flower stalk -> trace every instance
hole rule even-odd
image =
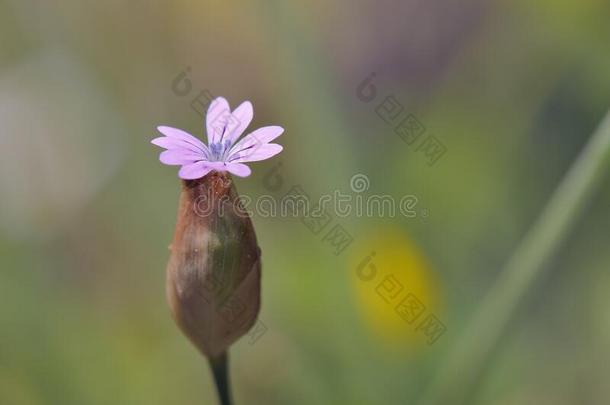
[[[221,405],[232,405],[229,373],[228,370],[228,355],[226,352],[216,357],[208,359],[213,375],[218,395]]]

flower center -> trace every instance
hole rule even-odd
[[[211,154],[211,160],[216,161],[222,161],[225,156],[225,152],[227,152],[231,145],[231,143],[228,139],[220,142],[214,143],[209,145],[209,149]]]

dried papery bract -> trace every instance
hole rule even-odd
[[[246,333],[255,323],[260,308],[260,281],[261,271],[260,252],[251,220],[240,205],[237,192],[229,174],[214,171],[200,179],[183,181],[175,233],[170,249],[171,255],[167,268],[167,298],[176,323],[202,354],[209,358],[213,366],[223,367],[222,362],[230,345]]]

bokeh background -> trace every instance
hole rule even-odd
[[[255,197],[265,194],[280,197],[297,184],[313,197],[338,190],[350,194],[350,180],[357,173],[369,179],[368,194],[416,195],[416,216],[333,217],[329,226],[315,235],[300,219],[253,216],[264,260],[261,320],[267,331],[256,339],[243,338],[231,350],[231,368],[237,404],[406,404],[415,401],[438,370],[484,294],[610,105],[610,3],[602,0],[564,1],[306,1],[65,1],[0,0],[0,404],[214,404],[216,396],[207,364],[174,325],[165,302],[164,275],[180,189],[176,168],[160,165],[157,148],[149,143],[161,123],[203,136],[203,119],[192,103],[201,91],[227,97],[232,106],[248,98],[256,113],[251,128],[273,124],[287,128],[279,140],[285,151],[269,161],[252,164],[253,176],[235,181],[240,192]],[[604,179],[602,188],[530,294],[479,380],[472,404],[602,404],[610,402],[610,319],[609,228],[610,180]],[[379,290],[388,276],[404,286],[399,299],[411,292],[446,327],[433,345],[416,323],[408,323],[395,312],[396,301],[385,302]],[[376,111],[391,96],[425,128],[418,142],[433,136],[446,151],[433,165],[424,149],[404,141]],[[336,224],[348,233],[352,242],[339,252],[324,235]],[[359,279],[357,270],[372,252],[377,272],[370,281]],[[367,102],[357,87],[374,72],[375,98]],[[173,88],[180,74],[190,83],[187,92]]]

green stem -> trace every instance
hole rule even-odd
[[[523,239],[495,282],[479,305],[469,324],[459,338],[436,377],[425,392],[420,403],[425,405],[440,404],[461,404],[474,390],[474,385],[480,377],[481,371],[525,295],[541,274],[545,263],[558,249],[591,197],[602,177],[608,169],[610,158],[610,111],[605,117],[556,190],[542,213]]]
[[[221,405],[232,405],[229,374],[228,371],[228,356],[226,351],[217,357],[208,359],[213,373],[214,379]]]

